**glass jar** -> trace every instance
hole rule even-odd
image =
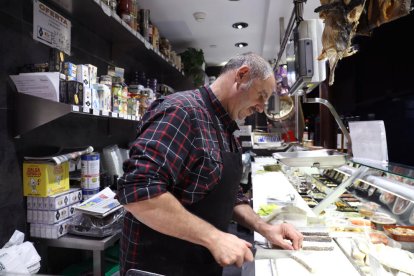
[[[117,6],[117,0],[104,0],[103,2],[113,10],[116,10]]]
[[[129,26],[131,23],[132,18],[131,15],[131,9],[132,7],[131,0],[119,0],[118,3],[118,14],[124,22],[125,21]]]

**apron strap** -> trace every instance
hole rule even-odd
[[[202,97],[212,118],[213,125],[216,131],[217,135],[218,142],[221,150],[224,151],[225,151],[224,145],[220,129],[218,123],[218,119],[215,114],[214,110],[211,103],[211,100],[208,94],[209,93],[207,89],[203,86],[200,91]]]

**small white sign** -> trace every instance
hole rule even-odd
[[[66,18],[54,11],[44,4],[38,1],[39,0],[34,0],[33,5],[33,39],[41,42],[47,45],[58,49],[70,55],[71,43],[71,22]]]

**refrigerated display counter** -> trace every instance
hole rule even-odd
[[[393,164],[384,167],[358,163],[348,160],[342,165],[338,163],[331,168],[287,166],[274,157],[256,157],[252,165],[253,209],[271,223],[290,222],[305,235],[303,249],[295,252],[285,251],[273,248],[260,234],[254,233],[256,251],[255,275],[408,275],[414,274],[414,257],[413,253],[414,236],[410,231],[414,230],[413,224],[414,170],[409,167]],[[274,171],[264,170],[266,165],[272,165],[280,170]],[[315,239],[307,235],[319,237]]]

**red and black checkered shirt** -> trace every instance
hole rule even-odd
[[[123,168],[125,173],[118,181],[118,199],[123,205],[155,197],[167,191],[171,193],[185,206],[199,201],[214,188],[219,181],[222,168],[222,163],[216,130],[214,129],[212,119],[199,90],[176,93],[153,102],[147,113],[143,116],[142,121],[138,129],[138,135],[130,151],[130,159],[124,162]],[[124,269],[135,263],[136,244],[139,239],[139,230],[140,222],[127,212],[124,221],[124,226],[121,244],[121,265]],[[233,132],[238,128],[236,122],[232,120],[219,101],[208,87],[209,98],[218,120],[226,151],[241,151],[240,145],[234,137]],[[243,194],[240,188],[237,198],[236,204],[248,203],[248,200]]]

